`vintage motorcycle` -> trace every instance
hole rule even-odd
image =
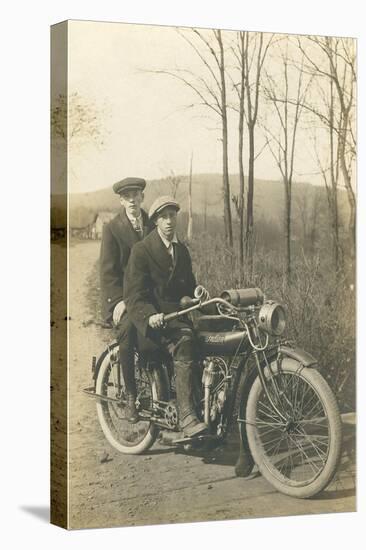
[[[340,413],[334,394],[319,371],[316,359],[281,336],[286,328],[285,310],[281,304],[266,300],[261,290],[254,288],[223,291],[220,297],[211,298],[203,287],[198,286],[192,298],[182,299],[181,310],[164,316],[166,323],[183,315],[191,315],[198,340],[199,359],[195,371],[195,401],[198,415],[207,425],[207,433],[195,438],[185,438],[179,428],[179,414],[175,398],[174,370],[170,358],[164,357],[159,361],[150,362],[135,355],[135,369],[138,392],[136,403],[140,420],[135,424],[128,423],[124,416],[125,394],[117,342],[113,341],[98,358],[93,358],[92,368],[94,385],[84,391],[97,398],[97,413],[104,435],[112,446],[122,453],[139,454],[149,449],[159,436],[162,443],[187,446],[201,444],[208,441],[219,444],[225,440],[234,422],[238,423],[241,453],[249,455],[263,476],[280,492],[298,498],[310,498],[321,492],[332,480],[340,461],[342,433]]]

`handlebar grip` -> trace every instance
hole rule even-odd
[[[230,308],[230,310],[237,308],[221,298],[215,298],[209,300],[205,302],[202,302],[196,298],[191,301],[195,304],[185,309],[164,315],[164,322],[166,323],[170,321],[174,320],[195,310],[213,304],[220,303]],[[187,301],[185,305],[188,305]]]
[[[187,296],[186,296],[181,299],[180,304],[183,309],[181,309],[181,310],[164,315],[164,322],[168,322],[176,319],[187,314],[188,313],[196,309],[200,306],[200,301],[197,299],[193,299]]]
[[[164,315],[164,322],[168,322],[177,319],[181,314],[182,316],[182,312],[175,312],[168,314]]]

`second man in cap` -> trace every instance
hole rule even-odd
[[[153,229],[154,225],[150,222],[146,213],[141,207],[144,197],[143,192],[147,183],[142,178],[128,177],[114,184],[113,189],[120,199],[121,209],[117,216],[104,226],[103,231],[100,255],[100,275],[102,299],[102,314],[106,323],[112,323],[116,328],[116,338],[119,343],[120,359],[123,377],[125,382],[127,399],[126,417],[131,422],[136,422],[138,417],[135,405],[136,393],[136,388],[134,370],[134,352],[136,341],[136,331],[126,314],[126,307],[123,297],[123,281],[126,268],[130,255],[132,247],[141,240]]]

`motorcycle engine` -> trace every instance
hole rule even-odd
[[[209,403],[205,402],[206,416],[209,412],[210,422],[215,422],[220,414],[222,413],[226,399],[228,387],[228,383],[226,379],[228,372],[228,366],[225,360],[221,357],[211,357],[204,360],[204,368],[202,378],[202,383],[205,389],[205,399],[209,399]]]

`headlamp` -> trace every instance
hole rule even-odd
[[[269,302],[264,303],[259,312],[258,319],[258,324],[261,329],[265,332],[271,335],[275,336],[279,336],[284,332],[286,325],[286,314],[283,306],[276,302],[272,301],[267,301]]]

